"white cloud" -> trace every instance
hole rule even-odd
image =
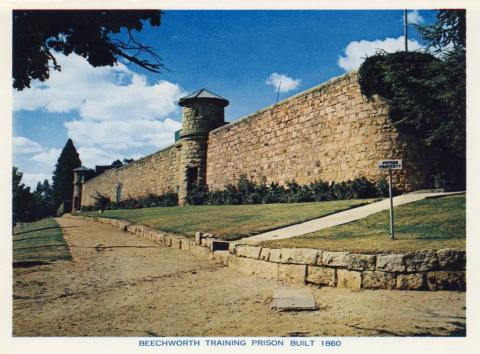
[[[16,154],[28,154],[37,153],[43,151],[42,147],[39,143],[29,139],[28,138],[19,136],[20,137],[13,137],[13,153]]]
[[[48,175],[43,173],[23,173],[21,183],[22,183],[31,188],[31,191],[35,190],[36,187],[38,182],[43,182],[46,178],[50,183],[51,181],[51,176]]]
[[[96,165],[109,165],[114,161],[118,159],[122,160],[128,156],[126,156],[120,153],[112,153],[108,151],[97,148],[87,147],[77,149],[79,154],[82,162],[82,165],[91,167],[92,169]]]
[[[78,120],[66,122],[64,124],[68,131],[69,136],[82,147],[100,147],[103,149],[111,151],[124,151],[128,148],[135,148],[152,146],[158,148],[165,146],[167,142],[173,141],[175,131],[181,128],[181,124],[167,117],[164,121],[141,119],[129,121],[125,120],[115,121],[109,120],[101,121]],[[80,154],[82,161],[84,155]]]
[[[420,24],[424,22],[424,19],[417,10],[407,11],[407,20],[409,24]]]
[[[297,89],[300,85],[301,81],[300,79],[295,79],[291,78],[286,75],[277,73],[272,73],[267,79],[265,82],[268,85],[272,85],[275,91],[277,91],[280,85],[280,90],[278,90],[282,93],[289,92],[289,91]]]
[[[96,155],[104,162],[103,156],[112,155],[112,151],[127,151],[132,148],[143,147],[162,147],[174,141],[174,131],[180,129],[180,124],[169,117],[178,109],[176,102],[184,93],[179,85],[163,80],[151,84],[147,82],[147,78],[130,70],[121,62],[117,66],[93,68],[85,59],[73,54],[67,56],[56,54],[57,60],[62,68],[62,72],[52,71],[49,80],[42,82],[32,82],[32,88],[14,92],[14,110],[32,110],[43,109],[49,112],[78,112],[78,119],[64,123],[68,137],[72,138],[78,148],[93,148],[107,155]],[[36,156],[35,160],[40,162],[48,159],[46,151]],[[81,153],[80,159],[85,160]]]
[[[383,40],[365,41],[367,40],[356,41],[350,42],[346,47],[344,51],[346,56],[339,56],[338,65],[346,71],[350,71],[358,69],[365,59],[366,57],[374,55],[380,50],[382,50],[391,53],[404,50],[404,35],[397,38],[387,38]],[[411,52],[422,48],[418,42],[414,40],[408,40],[408,47]]]
[[[59,149],[51,148],[53,149],[45,150],[32,156],[31,159],[32,160],[46,166],[53,167],[56,163],[57,162],[61,152],[61,149]]]

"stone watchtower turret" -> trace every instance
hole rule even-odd
[[[72,211],[79,211],[81,207],[82,192],[82,188],[83,184],[88,178],[92,176],[93,170],[87,168],[83,166],[78,167],[73,170],[74,175],[73,198],[72,207]]]
[[[224,108],[229,104],[228,100],[214,94],[205,88],[179,99],[179,105],[183,107],[182,128],[180,132],[181,144],[180,160],[178,182],[179,180],[178,196],[180,205],[185,205],[189,193],[195,185],[201,186],[205,186],[206,182],[207,144],[209,132],[225,124],[224,117]]]

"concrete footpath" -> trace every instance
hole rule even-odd
[[[285,239],[307,234],[313,232],[361,219],[373,214],[390,208],[390,200],[387,198],[384,200],[330,215],[301,223],[260,234],[251,237],[240,239],[236,243],[253,245],[261,243],[263,241]],[[393,198],[394,207],[418,201],[427,198],[431,198],[455,194],[460,194],[465,192],[429,192],[427,193],[414,193],[401,195]]]

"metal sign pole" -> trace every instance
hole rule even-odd
[[[392,170],[390,167],[389,172],[389,187],[390,207],[390,227],[391,239],[393,240],[397,239],[395,238],[394,221],[393,202],[392,183]]]

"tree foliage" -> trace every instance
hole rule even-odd
[[[55,208],[53,198],[53,191],[52,187],[46,178],[43,182],[38,182],[35,190],[33,194],[35,209],[34,216],[35,214],[35,219],[40,219],[51,216],[55,215]]]
[[[160,26],[162,12],[158,10],[74,10],[14,10],[13,15],[13,87],[19,90],[30,87],[31,80],[37,79],[43,82],[49,78],[51,69],[60,71],[61,69],[53,55],[57,52],[67,55],[74,53],[83,57],[94,67],[115,65],[119,59],[123,58],[152,72],[159,72],[163,66],[159,57],[151,48],[139,42],[134,36],[133,31],[141,31],[146,20],[154,27]],[[128,37],[127,41],[117,38],[121,30],[126,30]],[[145,54],[149,56],[149,61],[144,58]]]
[[[431,185],[452,189],[461,189],[465,188],[466,162],[466,118],[465,35],[465,12],[456,10],[444,10],[439,12],[436,24],[424,27],[422,32],[425,36],[430,53],[411,52],[379,53],[366,59],[359,70],[359,82],[362,93],[368,97],[379,94],[390,106],[389,116],[399,131],[424,143],[425,153],[431,163],[435,175]]]
[[[427,41],[427,50],[437,53],[442,53],[446,54],[452,52],[457,52],[466,48],[466,14],[465,10],[459,9],[457,10],[440,10],[437,15],[437,20],[434,24],[425,26],[417,25],[416,26],[422,36]]]
[[[12,220],[14,225],[18,222],[29,222],[41,219],[55,214],[51,201],[51,193],[52,191],[48,180],[38,183],[35,191],[32,193],[29,187],[26,186],[21,182],[23,175],[18,169],[17,167],[13,167],[12,172]]]
[[[52,196],[53,204],[55,211],[63,201],[71,201],[73,197],[73,170],[76,168],[81,166],[81,161],[78,153],[71,139],[69,139],[62,150],[55,167],[53,174]]]
[[[33,197],[29,187],[27,187],[21,182],[23,175],[18,169],[17,167],[12,167],[12,220],[14,225],[18,222],[27,222],[33,220]]]

